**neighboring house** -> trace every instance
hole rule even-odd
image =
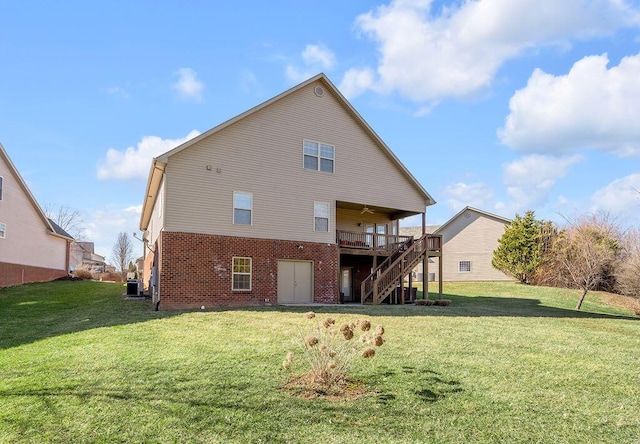
[[[411,271],[390,263],[401,253],[414,264],[430,255],[439,255],[437,239],[420,239],[415,242],[398,234],[400,218],[421,214],[424,226],[426,207],[435,203],[432,198],[327,78],[320,74],[153,159],[144,199],[140,225],[146,245],[143,281],[155,301],[163,308],[182,308],[223,305],[259,305],[279,303],[322,303],[361,302],[362,284],[366,280],[366,299],[378,303],[401,283],[402,274]],[[374,277],[369,276],[379,266]]]
[[[427,227],[427,232],[442,236],[442,281],[498,281],[511,280],[513,279],[491,266],[493,251],[498,247],[498,241],[504,233],[505,228],[512,220],[467,206],[443,225]],[[438,281],[440,271],[438,263],[430,261],[428,268],[428,281]],[[419,229],[415,227],[401,228],[401,234],[413,234]],[[423,266],[418,266],[413,272],[418,281],[422,279]]]
[[[73,271],[77,269],[84,269],[92,271],[102,272],[106,271],[106,266],[105,257],[97,254],[94,251],[94,242],[79,242],[75,241],[71,244],[70,253],[71,258],[70,261],[70,270]]]
[[[70,244],[74,239],[60,227],[46,216],[15,167],[2,145],[0,145],[0,287],[18,285],[26,283],[48,281],[68,275],[70,255]]]

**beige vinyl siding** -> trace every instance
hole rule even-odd
[[[367,213],[361,214],[360,211],[337,208],[337,230],[356,232],[365,232],[365,225],[380,224],[389,224],[390,228],[395,221],[391,221],[386,214],[373,214]],[[389,234],[391,234],[391,228],[389,229]]]
[[[443,281],[488,281],[511,280],[508,276],[492,267],[491,262],[493,252],[497,247],[498,241],[504,233],[505,223],[501,221],[482,215],[469,209],[442,229],[443,241]],[[471,261],[471,272],[459,272],[459,261]],[[429,263],[429,273],[438,273],[437,260],[434,264]]]
[[[418,212],[425,212],[425,198],[372,140],[364,130],[327,90],[323,97],[317,97],[312,90],[319,82],[301,89],[244,118],[170,157],[166,169],[166,195],[165,226],[167,230],[277,239],[335,242],[335,204],[337,200]],[[302,148],[304,138],[335,145],[335,173],[304,170]],[[253,222],[251,226],[233,225],[233,191],[253,192]],[[330,233],[314,232],[313,201],[330,203]]]
[[[157,198],[155,203],[153,209],[148,228],[147,227],[149,243],[151,245],[155,244],[163,228],[163,224],[164,220],[163,215],[163,209],[165,205],[165,181],[163,180],[160,185]]]
[[[0,174],[3,178],[3,197],[0,203],[0,222],[6,224],[6,231],[5,238],[0,239],[0,262],[10,263],[61,270],[65,270],[67,241],[61,238],[48,234],[47,226],[27,195],[19,184],[19,180],[0,156]]]

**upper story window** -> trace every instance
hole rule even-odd
[[[303,140],[303,160],[304,168],[307,169],[332,173],[334,172],[335,148],[333,145],[307,140]]]
[[[3,194],[3,178],[4,177],[0,176],[0,200],[2,200]]]
[[[471,272],[471,261],[466,260],[464,261],[459,261],[459,272],[462,273],[467,273]]]
[[[5,238],[6,232],[6,224],[4,223],[0,223],[0,238]]]
[[[329,231],[329,216],[330,212],[328,203],[314,202],[314,231],[327,232]]]
[[[252,225],[252,205],[253,197],[252,193],[240,192],[233,192],[233,204],[234,206],[233,223],[237,224]]]

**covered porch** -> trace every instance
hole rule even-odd
[[[405,268],[408,265],[406,251],[415,249],[414,236],[400,235],[400,221],[408,217],[419,216],[422,226],[422,235],[419,240],[420,252],[411,256],[411,263],[422,261],[423,269],[428,270],[428,257],[441,256],[442,240],[440,236],[429,236],[426,232],[426,212],[409,211],[401,209],[337,201],[336,206],[336,242],[340,250],[339,276],[340,302],[345,303],[363,303],[367,298],[363,297],[364,284],[369,285],[378,278],[387,278],[392,273],[394,282],[400,278],[400,288],[404,285],[402,279],[408,276],[410,288],[412,284],[412,269]],[[380,300],[395,303],[404,303],[406,299],[400,289],[396,295],[390,294]],[[399,266],[395,262],[400,256],[404,257],[401,269],[393,270],[389,269],[389,265]],[[428,294],[427,271],[422,276],[423,290]],[[440,280],[440,294],[443,285]],[[398,277],[398,272],[404,276]],[[412,293],[409,289],[409,299]],[[374,299],[374,303],[381,302]]]

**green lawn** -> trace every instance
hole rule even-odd
[[[297,348],[294,340],[309,322],[301,314],[310,309],[277,307],[196,312],[154,312],[147,301],[123,301],[123,285],[91,282],[54,282],[0,290],[0,442],[408,442],[465,443],[471,442],[636,443],[640,441],[640,319],[627,310],[605,306],[603,294],[589,294],[581,312],[573,311],[579,293],[574,291],[529,287],[513,283],[445,284],[445,298],[453,301],[450,307],[400,306],[359,306],[314,307],[319,319],[329,314],[339,322],[364,317],[385,327],[386,343],[372,360],[358,361],[354,375],[366,384],[369,394],[351,401],[294,398],[281,389],[286,376],[281,364],[286,352]]]

